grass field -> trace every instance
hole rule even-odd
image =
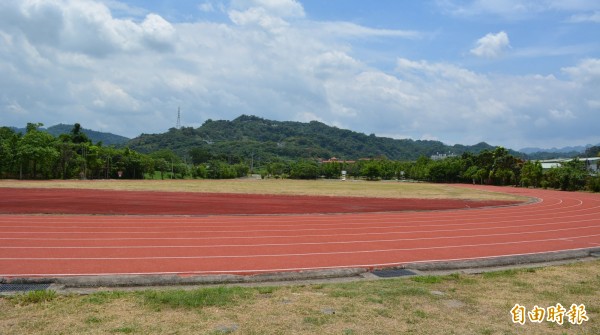
[[[314,180],[310,181],[269,179],[265,180],[238,179],[236,180],[92,180],[86,181],[72,180],[30,181],[0,180],[0,188],[55,188],[100,189],[140,191],[194,192],[217,193],[272,194],[299,195],[350,196],[392,198],[455,199],[484,200],[527,200],[524,198],[506,194],[474,190],[442,184],[413,183],[403,182],[374,182],[360,181]]]
[[[600,334],[600,260],[547,268],[502,271],[475,275],[456,274],[445,276],[429,276],[334,284],[295,285],[272,287],[222,287],[187,290],[175,289],[132,292],[100,292],[89,295],[57,295],[51,292],[39,292],[0,298],[0,334],[452,334]],[[584,305],[588,321],[572,325],[565,316],[563,325],[547,321],[534,323],[527,320],[524,325],[514,324],[510,311],[517,303],[531,310],[535,305],[546,309],[558,303],[568,310],[572,304]]]

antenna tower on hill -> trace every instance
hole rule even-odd
[[[181,122],[180,111],[180,107],[178,107],[178,113],[177,118],[176,129],[180,129],[181,127]]]

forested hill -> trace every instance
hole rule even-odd
[[[384,157],[395,160],[414,160],[422,156],[428,156],[438,153],[448,153],[461,154],[466,151],[476,153],[493,147],[483,142],[473,146],[454,145],[449,146],[437,141],[428,141],[384,138],[329,126],[316,121],[307,123],[274,121],[252,116],[243,115],[231,121],[222,120],[216,121],[208,120],[199,128],[184,127],[180,129],[171,128],[168,132],[160,134],[143,134],[127,143],[130,148],[141,152],[148,153],[163,149],[170,149],[182,156],[188,156],[191,150],[195,150],[196,154],[203,153],[213,156],[248,159],[251,157],[266,160],[275,159],[322,158],[327,159],[335,156],[340,159],[353,160],[361,158]]]
[[[82,128],[81,127],[81,131],[94,143],[101,142],[105,145],[116,145],[118,146],[124,144],[131,139],[126,137],[110,133],[96,131],[88,129]],[[44,131],[56,137],[62,134],[69,134],[75,125],[59,124],[46,128],[40,128],[40,131]],[[24,128],[13,128],[14,131],[24,134],[27,130]]]

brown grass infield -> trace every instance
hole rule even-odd
[[[309,180],[311,181],[268,179],[264,180],[242,179],[234,180],[71,180],[29,181],[7,180],[0,180],[0,188],[52,188],[75,189],[91,189],[135,191],[189,192],[290,195],[344,196],[355,197],[397,198],[442,199],[527,201],[527,198],[506,194],[476,190],[444,184],[412,183],[406,182],[369,181]]]
[[[600,260],[534,269],[510,270],[473,275],[463,274],[414,277],[345,283],[247,287],[236,286],[132,291],[102,291],[87,295],[61,295],[37,292],[9,297],[0,297],[0,334],[507,334],[600,334]],[[517,303],[530,311],[536,306],[547,309],[559,303],[568,311],[572,304],[585,305],[585,315],[588,320],[573,324],[565,317],[562,324],[545,320],[538,324],[527,319],[524,325],[514,323],[510,311]]]

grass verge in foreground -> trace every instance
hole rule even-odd
[[[295,285],[276,287],[222,287],[191,290],[171,289],[135,292],[101,292],[86,296],[65,296],[45,295],[46,299],[29,299],[27,295],[0,298],[0,334],[91,334],[294,334],[596,334],[600,334],[600,260],[562,266],[533,269],[500,271],[478,275],[455,274],[446,276],[428,276],[337,284]],[[510,311],[517,304],[524,306],[529,311],[536,306],[547,308],[558,303],[568,309],[573,304],[584,304],[588,319],[579,325],[569,323],[565,317],[563,325],[547,321],[539,323],[527,322],[523,325],[513,323]]]

